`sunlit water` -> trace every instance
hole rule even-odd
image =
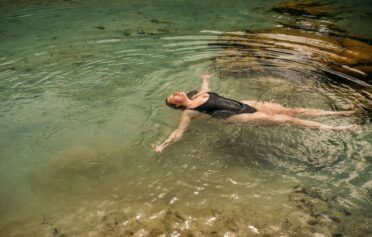
[[[367,236],[371,233],[372,161],[371,130],[370,126],[372,55],[371,4],[366,1],[333,1],[318,15],[280,8],[281,1],[132,1],[9,1],[0,3],[0,236],[308,236]],[[288,106],[340,110],[358,109],[358,113],[350,117],[321,117],[314,120],[333,125],[362,124],[356,132],[318,131],[287,126],[267,127],[232,125],[219,120],[195,120],[184,137],[158,155],[151,149],[150,144],[162,141],[176,128],[180,112],[171,110],[164,105],[164,98],[177,89],[187,91],[199,88],[201,74],[206,71],[214,73],[210,88],[224,96],[233,98],[272,101]]]

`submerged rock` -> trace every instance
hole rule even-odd
[[[352,213],[340,197],[336,196],[330,196],[326,191],[313,187],[298,186],[293,188],[292,192],[288,196],[290,202],[293,202],[298,210],[303,213],[303,218],[309,226],[318,232],[326,235],[324,236],[331,236],[335,233],[342,235],[347,235],[348,232],[353,231],[353,234],[357,236],[364,236],[367,232],[362,229],[354,229],[354,225],[353,221],[357,221],[349,217],[353,214]]]
[[[123,24],[125,28],[122,33],[123,35],[128,36],[152,35],[160,35],[177,32],[178,29],[174,27],[172,23],[167,21],[155,19],[150,19],[152,20],[148,20],[140,22],[136,24]]]
[[[104,29],[106,28],[103,26],[94,26],[96,27],[92,27],[94,28],[103,30]]]
[[[269,10],[283,15],[279,18],[277,28],[254,32],[245,30],[220,35],[217,41],[210,44],[213,48],[222,48],[214,59],[213,66],[220,77],[247,78],[262,78],[266,80],[270,78],[290,80],[294,79],[303,81],[310,79],[317,81],[332,81],[353,86],[357,88],[371,88],[370,82],[372,78],[372,49],[371,40],[349,35],[335,24],[334,18],[342,9],[333,6],[329,1],[309,0],[304,1],[294,0],[280,3]]]
[[[272,8],[272,11],[284,14],[297,15],[301,16],[304,15],[315,17],[320,17],[331,16],[337,13],[339,9],[332,7],[328,6],[324,1],[312,0],[290,0],[292,1],[287,1],[276,6]]]
[[[333,74],[347,78],[353,77],[352,81],[365,86],[369,85],[361,81],[368,81],[371,76],[372,58],[372,46],[366,43],[350,38],[335,38],[324,35],[287,29],[273,29],[259,32],[239,32],[228,34],[224,34],[219,37],[216,43],[209,44],[214,47],[221,47],[221,52],[214,59],[213,65],[216,71],[222,76],[230,76],[238,78],[260,76],[273,76],[277,78],[284,77],[290,72],[301,76],[306,74],[319,75],[323,72]]]
[[[76,175],[88,177],[101,177],[109,174],[115,171],[118,166],[119,162],[119,157],[117,153],[108,146],[101,146],[103,145],[95,147],[83,146],[76,146],[60,152],[51,162],[49,166],[49,174],[55,176],[63,176],[70,177]]]

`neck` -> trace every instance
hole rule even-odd
[[[189,98],[185,99],[185,100],[182,104],[183,106],[188,107],[192,107],[193,103],[194,102],[190,99]]]

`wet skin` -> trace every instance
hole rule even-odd
[[[280,125],[285,124],[305,128],[331,130],[337,131],[342,130],[353,130],[357,128],[357,125],[337,126],[333,126],[299,118],[296,116],[324,116],[329,115],[348,116],[356,112],[355,110],[351,111],[326,111],[317,109],[297,108],[291,108],[285,107],[279,104],[268,102],[261,102],[249,100],[242,100],[241,102],[255,108],[258,111],[254,113],[246,113],[234,115],[226,119],[228,121],[234,123],[241,123],[259,125]],[[185,108],[182,114],[178,128],[160,145],[152,145],[156,152],[161,152],[170,144],[175,141],[179,140],[187,129],[192,119],[206,114],[204,114],[193,109],[205,103],[209,97],[209,81],[210,75],[204,74],[202,77],[202,86],[198,93],[190,99],[185,92],[175,92],[167,98],[167,102],[177,107],[182,106]]]

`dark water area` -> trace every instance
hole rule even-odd
[[[284,1],[278,0],[256,1],[193,1],[133,1],[16,0],[0,1],[0,236],[268,236],[372,236],[372,140],[370,123],[372,103],[372,3],[368,1],[312,1]],[[174,91],[189,91],[200,87],[200,76],[204,71],[212,74],[211,89],[224,97],[275,102],[290,107],[300,107],[339,111],[355,109],[356,113],[348,117],[317,117],[312,120],[336,126],[358,123],[357,131],[329,131],[304,129],[288,126],[272,127],[230,124],[214,119],[193,121],[184,137],[159,154],[153,151],[150,144],[162,141],[177,127],[180,112],[171,110],[164,105],[164,98]]]

